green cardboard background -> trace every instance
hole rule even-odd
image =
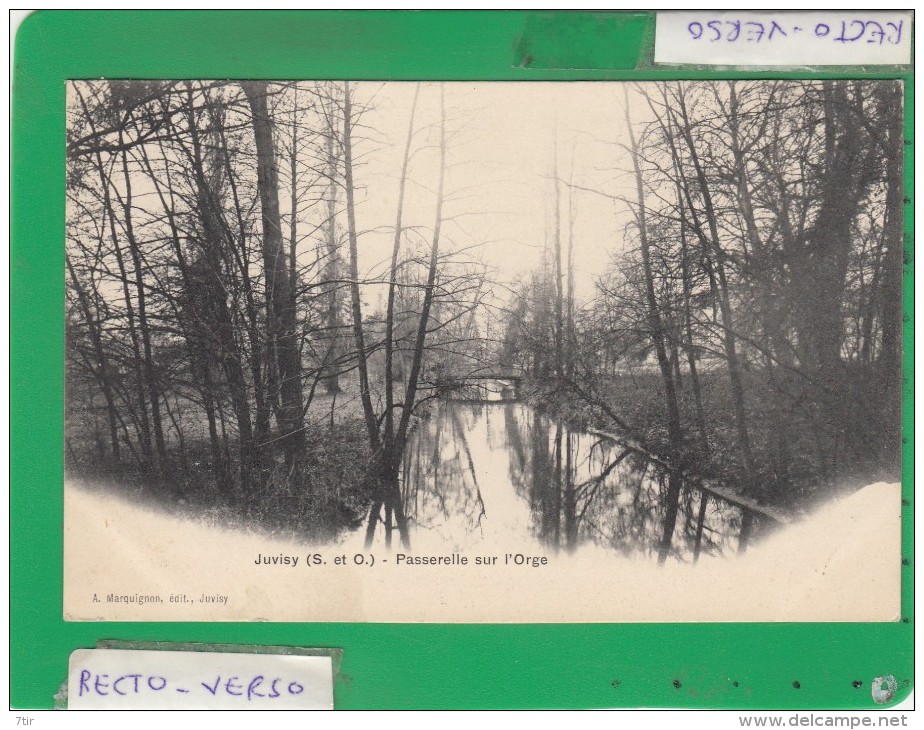
[[[911,691],[913,664],[913,159],[913,76],[908,69],[837,68],[753,73],[653,68],[654,13],[540,13],[501,11],[43,11],[27,17],[16,36],[12,125],[10,590],[11,707],[48,709],[66,673],[69,652],[105,640],[201,642],[343,648],[342,674],[334,689],[337,708],[692,707],[771,709],[875,708],[869,689],[872,677],[891,674],[898,680],[897,703]],[[62,593],[65,81],[70,78],[307,78],[501,80],[803,77],[831,76],[903,78],[906,82],[906,216],[902,620],[896,623],[842,624],[406,625],[402,624],[225,623],[70,623],[62,620]]]

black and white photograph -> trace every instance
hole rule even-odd
[[[102,79],[69,81],[66,114],[64,613],[68,620],[466,622],[893,621],[900,611],[904,117],[902,82],[877,80],[718,80],[630,82],[434,82]]]

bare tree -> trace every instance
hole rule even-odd
[[[291,466],[299,457],[304,445],[304,430],[302,376],[296,320],[291,291],[292,285],[285,248],[282,239],[277,162],[272,136],[273,122],[267,107],[268,86],[265,82],[249,81],[241,83],[252,112],[252,120],[257,156],[257,175],[262,214],[264,267],[266,280],[268,321],[270,325],[270,338],[274,342],[280,383],[280,401],[279,426],[282,433],[287,465]]]

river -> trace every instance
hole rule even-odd
[[[511,397],[508,388],[488,389],[488,401],[441,400],[414,432],[406,450],[402,473],[402,490],[412,546],[421,541],[450,550],[468,551],[515,545],[522,552],[577,552],[592,547],[628,557],[656,559],[662,538],[667,497],[667,478],[649,460],[610,439],[571,429]],[[771,520],[719,496],[684,485],[667,559],[692,564],[702,555],[734,555],[773,525]]]

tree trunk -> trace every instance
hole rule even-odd
[[[558,166],[557,132],[553,149],[553,193],[554,197],[553,210],[553,252],[554,260],[553,264],[554,278],[554,342],[556,361],[556,375],[560,380],[564,374],[564,300],[560,201],[560,186]]]
[[[880,357],[882,418],[883,429],[881,442],[887,451],[886,457],[893,468],[900,464],[902,357],[902,317],[903,217],[903,160],[904,156],[902,86],[899,82],[891,82],[884,94],[886,145],[886,217],[884,231],[883,273],[880,287],[882,300],[881,309],[881,348]]]
[[[410,373],[408,378],[402,414],[395,440],[395,444],[399,451],[403,451],[414,405],[425,351],[425,342],[436,281],[437,267],[439,252],[444,196],[446,164],[446,128],[444,88],[440,86],[440,108],[439,177],[433,233],[431,245],[429,266],[420,317],[418,325]]]
[[[141,339],[143,355],[143,373],[151,410],[151,418],[154,440],[154,449],[151,454],[156,457],[155,467],[159,468],[166,458],[166,450],[159,402],[160,398],[153,362],[153,352],[147,316],[147,300],[143,272],[143,264],[140,244],[134,234],[133,215],[133,200],[131,178],[128,167],[127,152],[121,155],[125,192],[124,200],[116,191],[123,208],[123,224],[132,260],[135,286],[137,293],[138,328]],[[120,146],[124,143],[121,129],[119,135]]]
[[[851,230],[865,186],[861,182],[858,167],[861,142],[857,137],[859,132],[844,83],[825,81],[823,85],[823,102],[825,145],[824,171],[821,186],[821,198],[814,224],[805,243],[809,254],[808,266],[801,272],[803,284],[801,302],[803,306],[801,328],[806,365],[819,373],[823,387],[834,385],[839,378],[843,337],[843,298],[852,242]]]
[[[407,133],[400,177],[392,253],[390,268],[385,320],[385,374],[384,378],[385,398],[384,430],[384,447],[386,451],[394,447],[394,398],[393,387],[394,383],[393,366],[394,336],[394,310],[397,281],[398,258],[403,230],[402,223],[405,192],[411,145],[414,129],[414,120],[420,88],[419,82],[415,87]]]
[[[635,177],[637,201],[636,222],[638,227],[644,273],[648,324],[662,378],[668,418],[668,430],[673,466],[669,474],[668,489],[662,535],[658,552],[658,563],[663,564],[668,557],[677,516],[681,487],[679,474],[683,440],[678,402],[665,340],[664,328],[655,291],[649,244],[644,188],[637,145],[629,111],[628,90],[624,88],[625,117],[630,139],[630,152]]]
[[[262,211],[264,272],[267,291],[267,308],[273,315],[279,385],[280,408],[277,420],[282,436],[282,443],[287,465],[291,467],[301,456],[305,443],[303,414],[302,375],[297,328],[296,313],[292,305],[290,273],[282,237],[277,163],[272,134],[273,122],[268,110],[267,100],[268,86],[265,81],[246,81],[241,83],[252,112],[252,120],[257,156],[257,185]]]
[[[103,202],[107,215],[113,249],[115,253],[126,311],[127,327],[132,348],[132,368],[135,374],[135,396],[138,407],[138,423],[141,451],[145,466],[151,466],[152,452],[150,425],[148,414],[142,351],[135,319],[135,308],[129,289],[129,278],[118,234],[115,214],[110,193],[110,182],[106,177],[101,157],[97,152],[96,161],[103,188]]]
[[[238,268],[245,304],[246,327],[249,347],[249,367],[252,383],[254,406],[254,436],[255,458],[260,460],[259,445],[269,440],[269,427],[270,407],[267,398],[265,376],[266,369],[263,361],[265,349],[263,340],[266,335],[260,328],[259,308],[254,294],[250,266],[250,249],[248,243],[248,225],[244,218],[244,214],[232,164],[230,150],[223,127],[218,127],[219,146],[223,152],[223,161],[238,226],[237,247],[233,258]],[[229,230],[228,235],[230,247],[235,247],[235,241]]]
[[[226,293],[230,288],[226,271],[225,261],[234,244],[223,219],[219,200],[209,181],[198,128],[192,116],[192,92],[190,88],[189,93],[190,134],[193,151],[191,160],[196,191],[196,210],[199,219],[201,260],[195,266],[201,273],[197,282],[199,289],[195,294],[202,304],[200,315],[209,330],[202,333],[205,339],[215,345],[214,349],[227,381],[231,404],[238,427],[241,487],[245,492],[250,485],[253,472],[258,467],[252,427],[250,405],[243,367],[243,359],[237,340]]]
[[[687,223],[679,179],[676,182],[677,205],[680,218],[681,268],[683,299],[683,344],[689,368],[691,386],[693,391],[697,424],[701,454],[704,463],[708,462],[710,450],[708,440],[702,393],[696,358],[696,354],[692,323],[691,298],[691,270],[689,260],[689,250],[686,231]]]
[[[345,188],[350,262],[350,284],[353,333],[355,342],[361,400],[369,439],[374,458],[378,458],[382,447],[377,420],[371,398],[362,314],[358,262],[358,241],[355,212],[352,145],[352,106],[350,84],[345,81],[343,86],[344,92],[343,146],[344,158],[344,184]]]
[[[110,441],[113,458],[117,463],[120,459],[120,448],[118,434],[117,414],[109,378],[109,365],[102,342],[100,328],[91,310],[89,299],[77,276],[69,256],[66,256],[66,264],[72,283],[77,294],[79,303],[86,322],[97,363],[92,371],[103,393],[107,411]]]
[[[718,227],[718,219],[713,203],[708,181],[696,148],[682,90],[679,90],[677,97],[682,123],[678,127],[687,145],[705,208],[704,213],[709,231],[708,238],[700,223],[688,184],[682,185],[684,194],[696,229],[713,256],[711,263],[717,277],[717,291],[722,320],[723,340],[732,394],[739,448],[742,455],[742,485],[747,489],[754,489],[757,485],[753,482],[755,470],[747,422],[740,358],[737,348],[737,337],[735,333],[724,261],[725,253],[721,248]]]
[[[340,250],[336,222],[338,191],[338,160],[335,150],[335,124],[331,115],[326,143],[328,185],[325,233],[326,255],[324,270],[325,289],[325,324],[327,345],[324,357],[322,384],[328,394],[335,394],[340,392],[339,372],[340,368],[340,327],[339,306]]]

